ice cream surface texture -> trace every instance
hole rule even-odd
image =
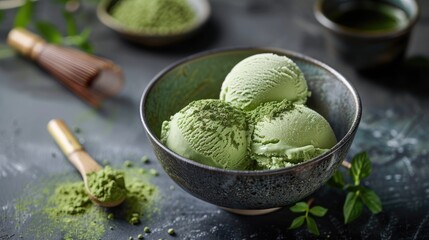
[[[223,82],[220,94],[220,100],[211,99],[194,101],[163,123],[161,134],[161,141],[173,151],[182,156],[204,164],[225,169],[240,170],[252,170],[275,169],[291,166],[306,161],[326,152],[336,144],[336,137],[329,123],[320,114],[304,105],[310,95],[304,75],[296,64],[290,58],[269,53],[251,55],[234,66]]]
[[[287,100],[305,103],[309,94],[307,84],[304,75],[297,65],[290,59],[284,56],[281,56],[270,53],[263,53],[250,56],[237,64],[234,67],[226,77],[221,88],[220,99],[230,103],[235,106],[247,111],[254,109],[261,104],[266,102]]]
[[[328,122],[319,114],[313,110],[301,104],[293,104],[287,101],[280,102],[270,102],[262,105],[253,111],[253,118],[254,124],[251,145],[251,158],[256,160],[258,166],[263,169],[274,169],[286,167],[315,157],[327,151],[336,144],[337,141],[334,133]]]
[[[246,116],[244,112],[232,106],[228,103],[215,99],[207,99],[194,101],[177,113],[171,117],[170,121],[165,121],[162,126],[161,141],[173,151],[182,156],[201,163],[212,166],[227,169],[236,169],[240,170],[248,168],[250,162],[247,157],[247,153],[248,141]]]

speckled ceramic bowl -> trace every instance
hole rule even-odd
[[[351,144],[361,118],[361,104],[358,94],[346,79],[333,69],[322,63],[306,56],[280,49],[245,48],[209,51],[189,57],[168,67],[156,76],[144,91],[141,101],[141,117],[143,125],[152,144],[155,153],[167,174],[179,185],[185,190],[194,196],[208,202],[225,208],[236,209],[238,213],[247,214],[265,213],[273,209],[293,203],[309,195],[317,189],[327,181],[345,158]],[[160,135],[162,122],[194,100],[209,98],[218,98],[222,82],[227,74],[235,64],[247,57],[255,54],[269,52],[289,57],[300,67],[306,78],[312,95],[309,99],[308,106],[320,113],[329,121],[339,141],[331,150],[316,158],[292,167],[275,170],[251,171],[225,170],[204,165],[185,158],[173,152],[160,142]]]
[[[137,31],[122,24],[112,17],[110,13],[113,6],[118,3],[119,0],[102,0],[97,7],[97,16],[101,22],[124,38],[132,42],[148,46],[157,47],[171,45],[189,38],[193,36],[197,31],[203,27],[210,17],[211,13],[211,8],[208,0],[188,0],[189,5],[194,11],[196,15],[196,20],[186,29],[184,31],[165,34],[157,34],[143,30],[141,31]]]

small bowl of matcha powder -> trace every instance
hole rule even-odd
[[[101,22],[115,31],[127,39],[135,42],[151,46],[162,46],[175,43],[185,39],[191,36],[201,28],[208,19],[210,14],[210,6],[208,0],[106,0],[101,2],[97,10],[97,14]]]

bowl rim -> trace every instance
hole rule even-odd
[[[209,19],[212,11],[211,6],[208,0],[202,0],[196,1],[203,5],[205,10],[203,13],[202,18],[198,19],[191,25],[183,31],[174,32],[165,34],[163,33],[156,33],[141,31],[134,30],[127,27],[122,24],[112,17],[107,10],[107,9],[113,1],[119,1],[117,0],[103,0],[98,3],[96,10],[96,14],[99,20],[102,24],[115,31],[119,33],[138,38],[166,38],[177,37],[182,36],[195,31],[203,26]]]
[[[371,39],[390,38],[394,38],[405,34],[411,31],[418,19],[420,15],[420,11],[419,4],[414,0],[409,1],[416,13],[412,15],[407,22],[406,25],[398,29],[385,31],[368,31],[360,30],[344,26],[337,23],[333,21],[324,14],[322,8],[326,0],[317,0],[314,5],[313,9],[313,13],[317,21],[324,27],[332,32],[358,38]]]
[[[143,92],[140,103],[140,118],[144,128],[149,138],[165,151],[176,158],[187,163],[204,170],[220,172],[226,174],[251,176],[272,175],[283,174],[288,172],[292,172],[300,168],[317,163],[325,159],[325,157],[337,151],[345,145],[354,135],[359,125],[362,113],[362,106],[360,96],[356,90],[342,75],[332,68],[322,62],[305,55],[292,51],[279,48],[255,47],[230,47],[228,48],[218,48],[194,54],[184,58],[169,65],[154,76]],[[253,51],[251,50],[264,51],[271,53],[282,54],[303,60],[325,69],[332,74],[348,88],[352,95],[356,109],[351,126],[348,130],[344,137],[326,152],[312,159],[293,166],[277,169],[255,170],[237,170],[223,169],[203,164],[184,157],[174,152],[164,145],[156,136],[146,123],[146,115],[144,111],[144,107],[149,93],[151,90],[162,77],[178,66],[205,57],[212,55],[238,51]]]

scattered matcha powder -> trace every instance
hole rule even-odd
[[[150,162],[149,158],[145,155],[141,158],[141,162],[146,164]]]
[[[191,27],[195,23],[196,15],[194,11],[187,1],[188,0],[122,0],[112,7],[111,14],[115,19],[123,25],[133,30],[157,34],[176,33],[182,32]]]
[[[140,216],[145,212],[144,209],[147,208],[147,204],[154,195],[155,191],[155,188],[140,182],[132,182],[126,185],[127,189],[127,197],[123,204],[125,211],[125,218],[129,223],[134,225],[140,223]]]
[[[58,185],[53,193],[49,198],[45,206],[42,205],[42,211],[34,214],[33,218],[39,218],[44,219],[46,215],[50,224],[46,224],[46,220],[43,222],[45,229],[40,229],[40,223],[36,224],[37,228],[36,233],[37,237],[32,237],[36,239],[42,239],[53,238],[51,237],[45,237],[60,232],[64,232],[64,239],[97,239],[101,237],[105,231],[104,224],[107,221],[104,209],[95,206],[90,200],[86,193],[84,185],[82,181],[70,183],[69,182],[57,184]]]
[[[141,217],[144,213],[147,218],[157,210],[153,206],[156,192],[156,188],[148,183],[150,175],[146,175],[143,179],[136,169],[125,169],[125,179],[127,190],[127,198],[124,203],[117,207],[112,209],[115,213],[114,215],[106,211],[106,209],[92,203],[86,193],[84,185],[80,179],[78,180],[67,175],[63,175],[45,180],[35,185],[29,185],[24,191],[22,198],[18,199],[15,204],[15,213],[17,224],[17,229],[22,232],[23,237],[31,239],[72,239],[76,240],[91,239],[101,239],[106,229],[114,230],[113,226],[109,226],[111,223],[110,218],[116,217],[120,219],[124,219],[129,221],[131,217],[136,216]],[[20,227],[25,225],[25,229]]]
[[[79,127],[75,127],[74,130],[75,133],[77,134],[81,133],[81,129]]]
[[[48,209],[52,213],[50,214],[59,215],[64,213],[67,214],[72,215],[84,213],[88,208],[91,202],[85,190],[83,182],[77,182],[75,183],[69,183],[61,185],[56,188],[55,192],[48,202],[54,207]]]
[[[133,166],[132,162],[130,160],[126,160],[125,162],[124,160],[124,166],[129,168]]]
[[[158,176],[159,174],[157,170],[155,169],[150,169],[150,173],[154,176]]]
[[[137,213],[131,213],[131,217],[130,215],[128,222],[129,221],[130,224],[135,225],[139,223],[140,223],[140,215]]]
[[[120,171],[113,170],[110,166],[105,166],[102,170],[87,174],[88,181],[88,185],[91,192],[99,201],[104,202],[112,202],[120,200],[126,197],[126,191],[125,186],[124,173]]]

